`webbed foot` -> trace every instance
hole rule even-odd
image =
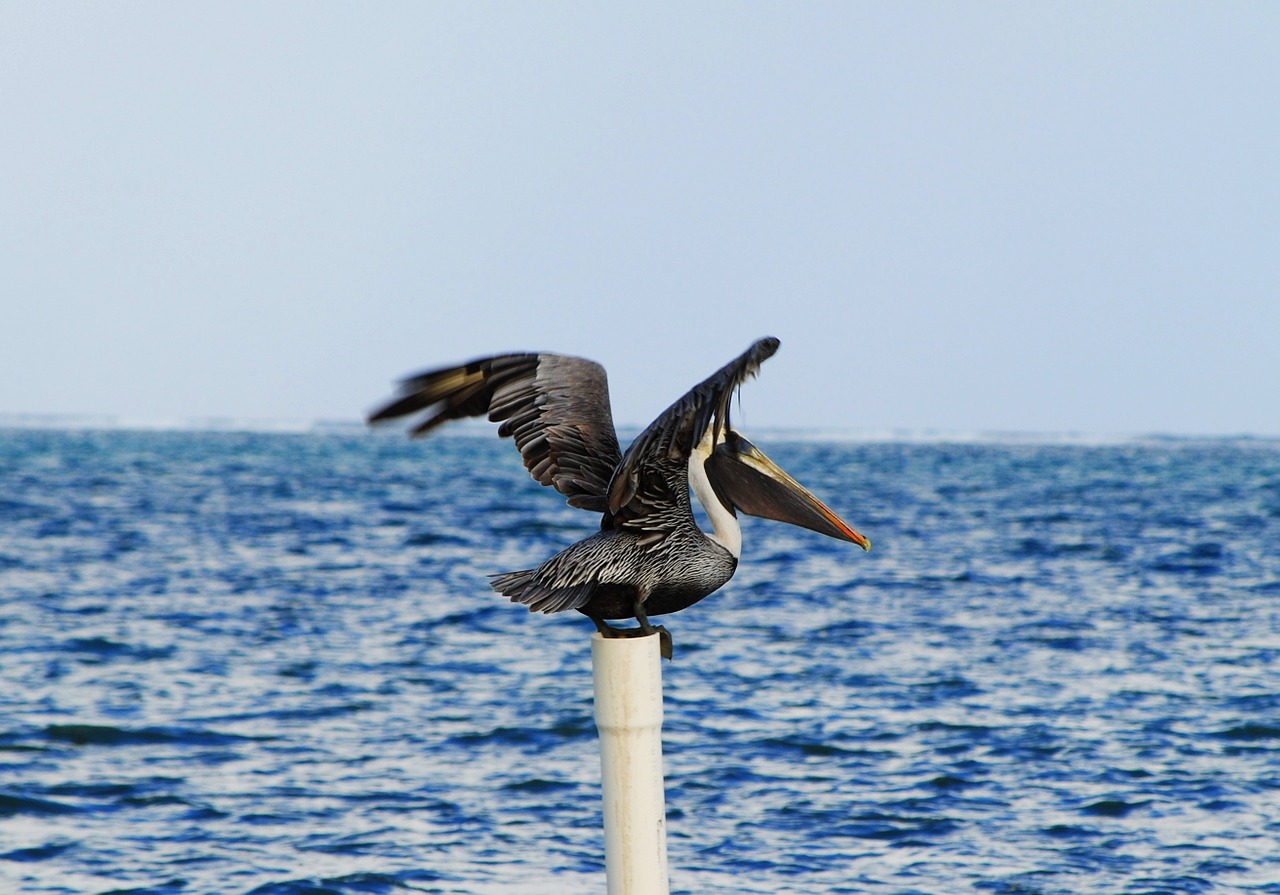
[[[664,626],[659,625],[652,628],[659,634],[660,642],[660,650],[661,656],[669,661],[673,660],[673,640],[671,635]]]
[[[660,625],[655,626],[650,624],[646,618],[642,620],[640,626],[635,628],[616,628],[608,624],[602,619],[592,617],[593,622],[602,636],[606,638],[628,638],[649,636],[656,633],[660,640],[660,655],[667,660],[673,660],[673,640],[667,629]]]

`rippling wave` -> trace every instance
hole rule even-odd
[[[597,751],[590,697],[589,620],[531,615],[489,591],[486,574],[529,566],[594,528],[594,520],[530,481],[508,443],[462,435],[413,444],[374,435],[40,430],[0,431],[0,891],[40,893],[587,893],[603,888]],[[708,893],[1280,893],[1280,444],[1210,441],[1088,445],[771,442],[768,452],[876,542],[871,555],[796,528],[746,519],[740,573],[722,592],[670,619],[677,655],[665,668],[667,792],[672,891]]]

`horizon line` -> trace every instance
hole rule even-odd
[[[1159,442],[1233,441],[1280,442],[1280,434],[1255,433],[1097,432],[1078,430],[945,429],[940,427],[898,427],[876,428],[793,426],[755,426],[754,431],[801,441],[964,443],[1129,444]],[[239,432],[263,434],[402,434],[403,429],[393,425],[370,427],[361,419],[299,419],[216,416],[190,417],[141,417],[115,414],[11,413],[0,412],[0,429],[66,431],[209,432]],[[493,432],[494,424],[479,419],[455,421],[432,437],[466,436]],[[645,426],[638,424],[618,424],[619,433],[639,433]]]

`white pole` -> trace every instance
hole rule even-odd
[[[669,895],[668,883],[664,791],[661,745],[661,727],[663,714],[659,635],[630,638],[605,638],[596,632],[591,639],[596,722],[600,734],[607,888],[608,895]]]

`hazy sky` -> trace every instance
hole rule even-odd
[[[868,3],[75,3],[2,0],[0,33],[0,413],[90,413],[132,418],[358,419],[407,372],[494,352],[535,348],[589,356],[608,367],[618,422],[643,422],[764,333],[781,337],[782,349],[743,394],[743,427],[824,426],[872,432],[900,429],[1280,434],[1280,4],[1274,2]]]

